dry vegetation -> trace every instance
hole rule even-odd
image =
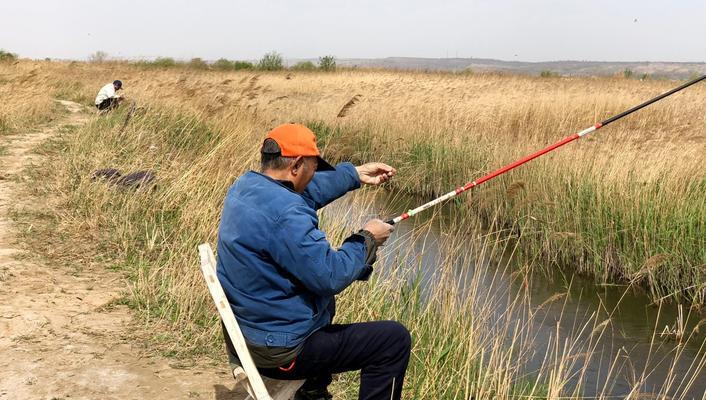
[[[0,66],[0,125],[16,129],[26,122],[41,123],[51,116],[51,95],[90,104],[98,87],[116,78],[123,79],[127,95],[138,107],[126,126],[127,107],[60,136],[46,147],[55,162],[38,170],[34,194],[53,198],[60,204],[51,223],[37,225],[28,241],[53,257],[101,263],[126,270],[134,282],[126,299],[152,326],[162,326],[154,344],[171,353],[220,352],[219,326],[196,264],[196,244],[214,240],[223,196],[234,179],[257,162],[257,147],[266,129],[286,121],[305,121],[317,131],[330,159],[383,160],[400,169],[391,190],[432,197],[670,88],[674,82],[609,79],[532,78],[511,76],[357,72],[328,74],[205,72],[178,69],[147,70],[125,64],[23,63]],[[610,323],[594,314],[567,337],[557,330],[542,368],[529,374],[524,366],[532,350],[536,309],[529,306],[527,291],[516,292],[494,279],[518,259],[549,273],[558,266],[610,282],[631,282],[650,291],[654,298],[688,299],[698,304],[706,301],[706,172],[703,155],[706,151],[706,86],[700,85],[665,101],[479,188],[454,206],[453,217],[445,228],[449,233],[439,245],[445,255],[437,268],[439,283],[427,294],[412,271],[423,261],[409,250],[408,243],[423,241],[432,223],[421,225],[386,249],[383,263],[389,269],[367,284],[356,284],[340,297],[340,317],[343,321],[388,318],[402,320],[412,331],[415,341],[407,388],[408,398],[551,398],[581,396],[583,387],[569,383],[587,371],[596,342]],[[323,216],[322,225],[336,241],[372,213],[373,191],[356,194],[353,206]],[[125,171],[152,169],[159,180],[155,188],[134,192],[91,181],[91,172],[109,166]],[[656,391],[684,397],[691,381],[674,378]],[[338,380],[337,393],[348,398],[354,395],[353,374]],[[639,398],[647,371],[638,374],[630,397]],[[698,377],[706,361],[701,354],[689,376]],[[454,265],[468,265],[468,280],[460,281]],[[602,377],[607,397],[614,376]],[[491,263],[513,252],[513,262]],[[355,95],[356,101],[337,117]],[[681,341],[699,340],[685,334]],[[489,290],[503,295],[486,296]],[[681,356],[676,345],[674,359]]]
[[[47,71],[42,71],[38,66],[21,63],[13,64],[6,62],[0,62],[0,136],[14,133],[21,129],[25,129],[49,121],[54,113],[59,112],[60,108],[53,102],[52,82]]]

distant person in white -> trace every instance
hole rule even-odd
[[[95,104],[99,111],[109,110],[115,108],[118,104],[120,99],[120,95],[116,92],[122,89],[122,83],[120,80],[116,80],[112,83],[107,84],[100,89],[95,100]]]

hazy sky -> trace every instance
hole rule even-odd
[[[341,58],[369,58],[393,56],[428,57],[474,57],[529,61],[565,60],[652,61],[706,61],[706,0],[599,0],[595,1],[521,0],[430,1],[414,0],[311,1],[301,0],[247,1],[215,0],[184,1],[176,0],[0,0],[0,47],[25,57],[85,59],[90,53],[100,50],[121,58],[143,58],[167,56],[183,59],[198,57],[205,58],[256,59],[266,52],[276,50],[288,58],[305,58],[331,54]]]

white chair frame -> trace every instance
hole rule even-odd
[[[291,400],[296,392],[303,384],[304,380],[285,381],[268,379],[268,385],[273,394],[271,397],[257,369],[247,348],[246,343],[233,312],[217,277],[216,270],[216,260],[210,244],[205,243],[198,246],[201,263],[201,269],[210,293],[235,349],[242,366],[235,366],[232,371],[236,384],[242,384],[249,395],[245,400]]]

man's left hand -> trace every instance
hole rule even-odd
[[[396,169],[384,163],[373,162],[371,163],[367,163],[356,167],[360,181],[365,184],[378,185],[389,181],[396,173]]]

